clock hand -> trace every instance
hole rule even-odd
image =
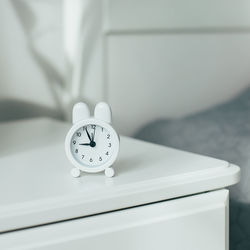
[[[91,143],[82,143],[78,145],[83,145],[92,147],[92,148],[96,146],[96,143],[93,141],[89,142]]]
[[[95,137],[96,126],[94,128],[94,132],[92,138],[93,142]]]
[[[91,143],[92,140],[88,131],[86,127],[86,132],[88,137]]]

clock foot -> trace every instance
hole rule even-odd
[[[73,168],[71,171],[71,175],[75,178],[79,177],[80,175],[80,170],[77,168]]]
[[[111,168],[107,168],[105,171],[105,175],[108,177],[113,177],[114,175],[114,169],[110,167]]]

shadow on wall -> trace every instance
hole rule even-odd
[[[29,102],[18,100],[4,99],[6,100],[0,100],[0,122],[5,121],[18,120],[27,118],[42,117],[49,117],[61,120],[63,119],[63,114],[56,110],[36,104]]]
[[[41,71],[44,77],[44,83],[46,83],[49,91],[53,97],[55,103],[62,113],[63,111],[64,103],[63,103],[66,86],[64,63],[57,63],[64,60],[58,56],[64,52],[56,47],[61,48],[61,43],[56,46],[53,43],[59,39],[60,30],[58,18],[53,15],[55,3],[52,5],[48,4],[49,0],[45,1],[41,7],[38,2],[32,4],[31,1],[19,1],[11,0],[11,2],[18,18],[20,27],[25,36],[26,40],[27,48],[34,63]],[[38,113],[45,113],[54,116],[54,111],[37,105],[35,108],[31,107],[27,107],[29,114],[33,116],[36,114],[35,109],[37,109]],[[25,103],[21,103],[22,107],[28,105]],[[11,105],[11,107],[16,104]]]

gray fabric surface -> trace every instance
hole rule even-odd
[[[176,120],[158,120],[147,125],[136,133],[135,137],[141,139],[160,144],[181,149],[226,160],[232,163],[239,165],[241,169],[242,178],[240,183],[230,188],[231,195],[230,206],[230,250],[250,250],[250,87],[232,101],[200,113]]]

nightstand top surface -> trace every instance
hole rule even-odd
[[[0,134],[1,138],[0,155],[0,232],[20,228],[80,217],[86,216],[173,198],[221,188],[237,183],[239,179],[239,168],[224,161],[153,144],[121,136],[121,144],[118,159],[114,165],[116,175],[112,178],[105,177],[104,173],[92,174],[83,173],[80,178],[74,178],[70,176],[71,165],[66,158],[64,150],[64,142],[65,136],[71,124],[56,121],[48,119],[33,119],[16,122],[0,123]]]

